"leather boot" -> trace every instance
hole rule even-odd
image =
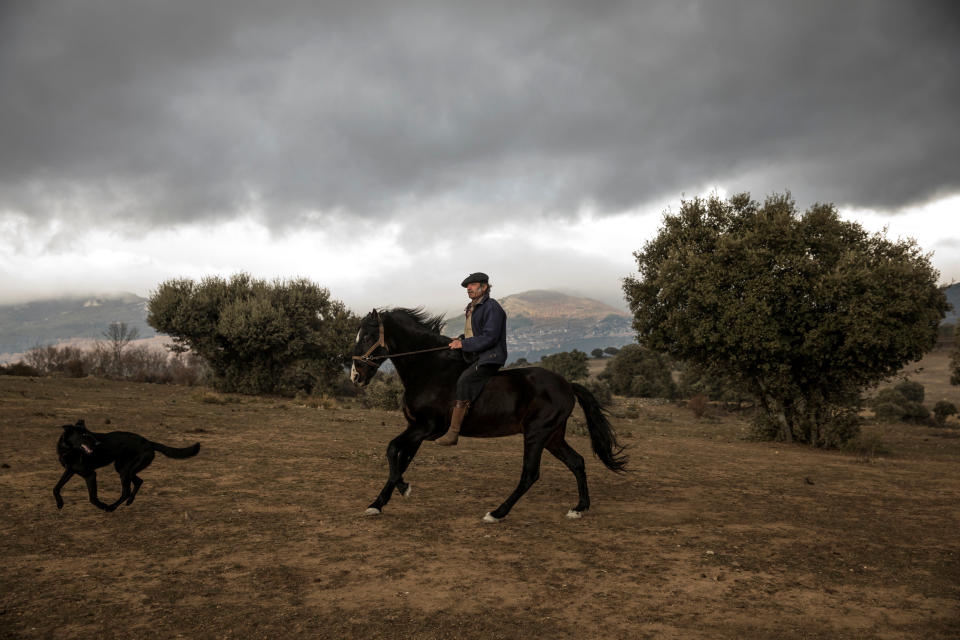
[[[435,441],[437,445],[448,446],[452,446],[457,444],[461,425],[469,407],[470,403],[466,401],[457,400],[454,406],[450,426],[445,434]]]

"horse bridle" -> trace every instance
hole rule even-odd
[[[381,360],[389,357],[389,354],[380,356],[374,356],[370,355],[379,347],[383,347],[386,351],[387,347],[385,341],[384,326],[381,318],[379,312],[376,312],[379,328],[379,336],[378,341],[371,346],[363,355],[359,356],[354,355],[351,359],[360,361],[363,364],[376,368],[380,366],[375,360]]]
[[[378,322],[379,334],[378,340],[363,355],[359,356],[353,355],[352,359],[371,367],[378,368],[381,364],[375,361],[385,359],[449,349],[449,346],[442,346],[419,350],[390,354],[385,341],[385,335],[384,326],[381,316],[377,310],[376,314]],[[383,355],[373,356],[372,354],[378,347],[382,347],[389,352]]]

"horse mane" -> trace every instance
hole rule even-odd
[[[418,328],[424,332],[439,336],[445,323],[445,319],[443,314],[433,315],[428,314],[421,306],[414,308],[396,308],[389,310],[389,313],[399,315],[406,318]]]

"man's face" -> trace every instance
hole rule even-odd
[[[474,283],[468,283],[466,288],[468,296],[471,300],[475,300],[481,297],[483,293],[484,289],[484,285],[480,283]]]

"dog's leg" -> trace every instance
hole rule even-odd
[[[66,469],[55,486],[53,492],[58,509],[62,509],[64,503],[61,496],[61,489],[74,474],[74,470]]]
[[[134,474],[131,478],[133,485],[132,490],[129,497],[126,502],[127,506],[131,504],[144,481]]]
[[[143,482],[136,474],[144,469],[153,461],[155,454],[153,450],[149,449],[126,463],[122,468],[116,468],[121,478],[122,492],[117,504],[125,501],[128,506],[134,501],[135,496]]]
[[[97,491],[97,481],[95,472],[92,472],[84,478],[86,482],[88,490],[90,502],[95,506],[106,511],[111,511],[116,508],[116,504],[111,506],[104,503],[98,498]]]

